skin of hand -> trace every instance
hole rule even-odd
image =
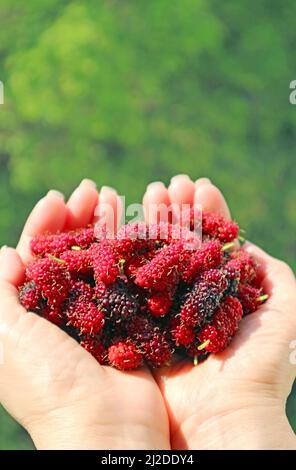
[[[30,239],[35,235],[46,231],[53,232],[65,229],[72,229],[92,223],[99,202],[114,204],[117,199],[117,193],[109,188],[102,188],[99,196],[92,181],[84,180],[74,192],[66,205],[61,194],[53,190],[38,203],[29,217],[16,250],[5,247],[1,250],[0,259],[0,346],[3,353],[3,360],[0,364],[0,400],[9,413],[27,429],[38,449],[170,449],[168,418],[163,398],[154,378],[149,371],[144,369],[128,373],[99,365],[94,358],[58,327],[41,318],[34,313],[26,312],[19,303],[17,286],[24,280],[24,263],[28,263],[31,258],[29,246]]]
[[[296,449],[296,438],[289,425],[285,413],[285,403],[296,374],[296,367],[289,359],[291,353],[290,344],[296,337],[296,284],[294,275],[288,265],[270,256],[252,244],[246,243],[245,248],[262,265],[262,281],[265,292],[269,294],[269,299],[257,312],[244,318],[241,323],[240,329],[229,347],[222,353],[210,356],[207,360],[196,367],[186,361],[156,371],[155,375],[167,405],[171,432],[171,447],[175,449]],[[230,218],[229,209],[220,191],[205,177],[194,183],[185,174],[173,178],[168,190],[162,183],[154,183],[148,186],[143,201],[146,215],[151,204],[169,205],[173,202],[179,204],[200,203],[204,210],[216,212]]]

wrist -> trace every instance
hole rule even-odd
[[[35,445],[38,450],[118,450],[122,449],[127,450],[147,450],[170,449],[170,444],[164,440],[163,436],[153,435],[150,429],[137,424],[133,425],[125,423],[99,423],[99,420],[91,419],[86,422],[78,412],[78,414],[67,411],[66,413],[60,412],[55,412],[53,416],[36,420],[29,425],[27,429]]]
[[[283,403],[263,404],[259,402],[251,405],[241,404],[240,408],[229,410],[205,420],[201,422],[193,429],[193,423],[187,422],[188,427],[184,433],[185,436],[192,436],[186,441],[189,449],[243,450],[271,450],[296,449],[296,437],[287,420]]]

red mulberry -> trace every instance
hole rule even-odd
[[[219,304],[227,287],[227,281],[225,276],[221,270],[213,269],[204,273],[194,285],[190,293],[186,297],[185,301],[181,307],[181,321],[189,326],[201,326],[210,320],[215,310]]]
[[[73,246],[78,246],[81,248],[88,248],[95,240],[94,230],[91,226],[90,228],[86,228],[75,231],[63,232],[55,234],[44,234],[36,236],[32,239],[30,244],[32,253],[36,255],[43,255],[50,254],[55,256],[59,256],[63,252],[69,249]]]
[[[150,262],[139,268],[135,279],[135,283],[140,286],[147,289],[152,288],[157,288],[157,290],[161,290],[165,288],[167,284],[166,279],[173,271],[177,272],[184,261],[186,256],[182,242],[177,243],[167,246],[161,249]]]
[[[243,315],[243,311],[242,306],[238,299],[233,297],[226,297],[223,302],[214,314],[212,323],[205,326],[198,336],[198,338],[202,345],[205,345],[205,350],[214,353],[218,353],[227,347],[238,328],[240,322]]]
[[[200,274],[209,269],[218,267],[222,262],[223,254],[222,247],[221,243],[217,240],[203,243],[199,250],[193,252],[188,264],[186,264],[182,270],[181,276],[184,281],[188,283],[192,283],[199,273]]]
[[[43,297],[47,299],[49,305],[56,306],[65,300],[68,294],[70,286],[70,278],[69,274],[65,269],[63,263],[60,263],[53,259],[46,258],[44,259],[39,259],[31,263],[26,270],[26,278],[33,281],[41,288]]]
[[[33,281],[32,281],[23,285],[20,289],[19,294],[19,298],[21,303],[28,311],[37,312],[41,307],[44,300],[42,296],[42,292],[41,287],[40,287]]]
[[[76,328],[82,333],[89,333],[93,335],[97,334],[104,326],[104,315],[93,301],[94,295],[93,289],[88,285],[82,281],[80,281],[75,286],[70,293],[69,299],[66,306],[65,312],[69,323]]]
[[[67,269],[71,272],[75,271],[76,273],[83,274],[88,274],[91,270],[91,265],[90,258],[88,250],[68,250],[61,254],[60,259],[64,261],[66,264]]]
[[[111,365],[116,368],[122,370],[130,370],[137,369],[142,363],[142,355],[137,349],[135,345],[131,341],[127,340],[125,341],[121,341],[110,346],[108,350],[108,358]]]
[[[145,360],[153,367],[159,367],[168,364],[171,358],[173,353],[173,349],[170,344],[162,333],[155,333],[151,339],[141,344],[141,351],[143,352]]]
[[[114,283],[119,273],[118,259],[114,253],[112,248],[108,242],[109,241],[102,241],[92,245],[89,251],[94,273],[95,280],[98,282],[102,281],[107,284],[111,284]]]
[[[260,304],[266,299],[266,295],[261,298],[262,294],[262,290],[247,284],[239,284],[237,294],[240,301],[243,307],[244,315],[250,314],[257,310]]]
[[[194,341],[195,335],[193,327],[189,326],[185,324],[181,323],[181,324],[175,326],[175,327],[172,331],[172,337],[174,340],[177,346],[183,345],[184,346],[188,346]]]

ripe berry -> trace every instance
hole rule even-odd
[[[240,301],[243,307],[244,315],[247,315],[256,311],[261,303],[262,303],[260,299],[260,298],[262,294],[262,290],[247,284],[239,284],[237,294]]]
[[[237,292],[237,290],[240,280],[240,271],[237,267],[233,262],[233,260],[229,260],[224,266],[223,270],[226,276],[228,285],[227,289],[225,293],[226,295],[235,296]]]
[[[60,255],[60,259],[64,261],[66,264],[67,269],[71,272],[75,272],[81,274],[86,274],[91,272],[91,262],[88,250],[67,250]]]
[[[167,282],[166,283],[168,277],[173,271],[178,272],[182,263],[183,263],[186,257],[182,242],[177,242],[159,250],[153,259],[140,268],[138,270],[136,275],[135,282],[139,286],[147,289],[152,288],[157,288],[157,290],[162,290],[166,288]]]
[[[108,357],[110,364],[120,370],[129,370],[136,369],[141,366],[142,362],[142,354],[138,351],[136,347],[131,341],[127,340],[123,340],[116,343],[109,347],[108,352]]]
[[[95,240],[94,230],[91,226],[90,228],[86,228],[77,230],[78,231],[63,232],[55,234],[44,234],[38,235],[32,239],[30,244],[32,253],[36,255],[43,255],[50,254],[55,256],[59,256],[63,252],[69,249],[73,246],[78,246],[81,248],[88,248]]]
[[[83,333],[89,333],[93,335],[97,334],[104,326],[104,315],[93,301],[94,295],[93,289],[88,285],[82,281],[78,281],[70,292],[69,299],[66,304],[65,309],[65,313],[68,319],[68,323],[72,325]]]
[[[110,244],[107,240],[104,240],[99,243],[96,243],[92,245],[89,251],[90,257],[94,272],[94,277],[97,283],[101,281],[107,284],[112,284],[116,279],[119,274],[118,260]]]
[[[146,342],[152,338],[154,334],[160,331],[152,319],[148,317],[143,314],[139,314],[133,318],[133,321],[127,324],[127,334],[132,340],[136,342],[137,345],[140,345]]]
[[[255,262],[248,253],[242,250],[231,252],[230,257],[232,258],[228,261],[227,266],[232,267],[238,270],[240,274],[240,282],[244,283],[248,283],[252,281],[257,275],[257,266]]]
[[[210,325],[205,326],[198,336],[201,345],[205,345],[205,350],[214,353],[218,353],[227,347],[238,328],[240,322],[243,315],[243,310],[240,301],[236,298],[228,296],[224,300],[213,316],[213,320]]]
[[[195,335],[193,327],[189,326],[185,325],[187,324],[179,323],[181,324],[176,325],[172,331],[172,333],[171,331],[172,337],[175,342],[177,346],[183,345],[184,346],[188,346],[194,341]]]
[[[168,289],[160,292],[156,292],[151,295],[147,301],[147,305],[148,309],[151,314],[152,315],[156,317],[160,317],[165,315],[168,314],[172,306],[173,302],[173,291],[170,290],[172,289]]]
[[[188,283],[192,283],[196,279],[197,275],[209,269],[218,267],[222,262],[223,255],[221,243],[217,240],[213,240],[215,241],[204,242],[201,247],[201,248],[196,251],[194,251],[187,264],[182,268],[181,277],[184,281]]]
[[[235,222],[226,219],[220,215],[213,213],[205,212],[195,207],[194,207],[189,210],[184,211],[180,214],[179,221],[180,224],[186,227],[190,227],[190,230],[194,230],[198,229],[201,224],[202,228],[202,232],[203,238],[207,237],[210,238],[219,239],[221,243],[227,243],[233,241],[238,235],[239,231],[239,227]]]
[[[137,300],[132,294],[125,283],[119,279],[116,284],[106,287],[108,288],[101,287],[101,290],[98,294],[98,286],[95,290],[97,295],[98,305],[100,309],[106,316],[111,317],[116,321],[127,320],[131,320],[133,316],[138,312],[139,304]]]
[[[216,269],[211,269],[200,276],[199,280],[194,285],[191,291],[187,295],[183,304],[181,307],[181,321],[189,326],[201,326],[210,320],[215,310],[219,304],[227,287],[227,281],[223,272]]]
[[[37,312],[41,308],[44,301],[41,288],[33,281],[25,283],[20,289],[19,292],[19,298],[21,303],[28,311]]]
[[[143,352],[145,360],[153,367],[159,367],[168,364],[171,358],[173,353],[173,349],[163,334],[164,333],[155,333],[149,341],[141,343],[141,351]]]
[[[70,277],[63,264],[53,259],[45,258],[43,259],[38,259],[29,265],[26,270],[26,275],[27,279],[33,281],[41,288],[42,294],[47,300],[49,305],[54,306],[60,305],[66,298],[68,294],[70,286]]]
[[[56,307],[44,306],[44,308],[39,312],[41,313],[38,312],[41,316],[57,326],[61,326],[65,323],[63,313],[60,307]]]
[[[139,222],[137,223],[132,223],[125,225],[119,229],[116,238],[112,241],[113,247],[119,257],[124,259],[127,261],[131,259],[134,255],[138,254],[142,254],[148,251],[154,246],[149,237],[148,226],[143,222]]]
[[[207,236],[211,238],[218,238],[221,243],[226,243],[231,242],[238,236],[239,230],[239,226],[235,222],[226,219],[218,214],[212,213],[202,212],[202,228],[203,236]]]

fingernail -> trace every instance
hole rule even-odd
[[[212,184],[211,180],[209,178],[205,177],[200,177],[202,178],[198,178],[195,182],[196,187],[197,186],[201,186],[207,184]]]
[[[101,187],[101,192],[104,191],[111,191],[116,193],[117,192],[113,187],[109,186],[105,186],[107,185]]]
[[[190,182],[190,179],[188,175],[184,174],[180,174],[178,175],[177,175],[171,178],[171,184],[172,184],[181,180],[189,180]]]
[[[153,182],[147,185],[146,191],[152,189],[159,187],[164,187],[164,183],[160,181],[156,181],[154,182]]]
[[[91,186],[95,188],[97,188],[97,186],[96,182],[90,179],[86,178],[82,180],[80,184],[80,186],[86,184]]]
[[[64,200],[65,198],[64,194],[61,192],[57,190],[50,190],[49,192],[48,190],[47,196],[52,196],[50,195],[61,198]]]

